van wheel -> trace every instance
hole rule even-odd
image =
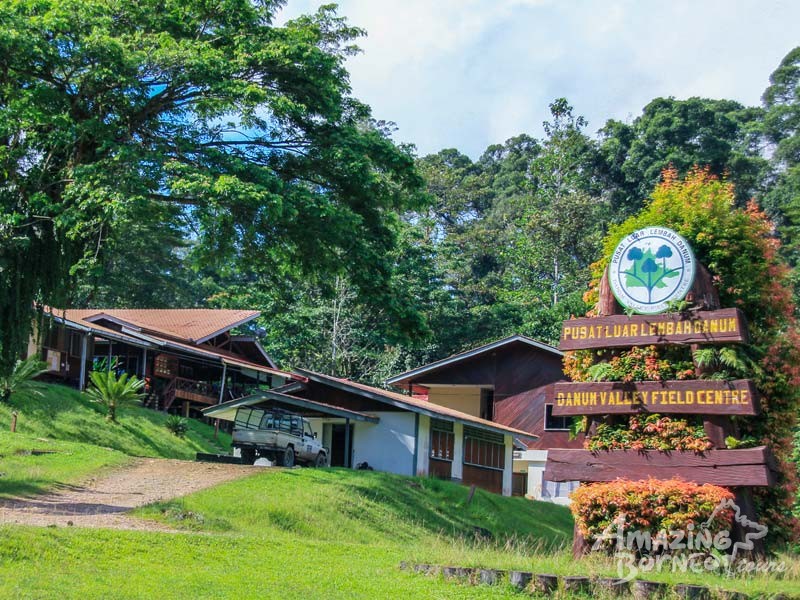
[[[283,455],[282,466],[289,468],[294,466],[295,456],[293,448],[290,446],[286,448],[286,449]]]
[[[314,467],[321,468],[326,466],[326,458],[325,456],[321,451],[317,456],[314,462]]]
[[[255,450],[251,448],[241,448],[241,458],[243,463],[251,465],[255,463]]]

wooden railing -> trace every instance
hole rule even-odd
[[[179,377],[173,378],[175,388],[174,397],[210,405],[218,403],[218,392],[212,384]]]
[[[163,391],[162,395],[164,410],[168,410],[174,401],[176,396],[176,379],[178,378],[173,378],[168,382]]]

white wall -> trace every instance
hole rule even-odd
[[[415,414],[410,412],[376,412],[375,415],[381,420],[376,424],[361,421],[355,422],[353,445],[353,466],[365,461],[376,470],[403,475],[414,475],[415,425]]]
[[[429,471],[430,445],[430,426],[431,420],[428,415],[419,414],[418,416],[417,443],[416,457],[417,455],[416,475],[422,477],[428,475]]]
[[[511,434],[504,434],[504,441],[505,452],[504,461],[505,468],[504,466],[502,481],[502,496],[512,496],[512,490],[513,458],[513,440]]]
[[[568,483],[549,487],[556,487],[559,495],[544,494],[545,483],[543,476],[547,460],[547,450],[528,450],[514,453],[514,472],[527,472],[528,477],[527,486],[527,497],[532,499],[546,501],[563,505],[570,505],[569,494],[576,485]]]

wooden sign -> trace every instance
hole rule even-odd
[[[596,348],[629,347],[642,345],[731,343],[749,341],[746,320],[740,310],[734,308],[711,311],[700,311],[688,314],[680,313],[668,313],[656,315],[615,315],[602,317],[573,319],[563,322],[559,349],[570,350]]]
[[[561,482],[565,481],[608,482],[618,479],[637,480],[650,478],[667,479],[678,477],[694,483],[736,487],[747,486],[771,486],[775,484],[776,477],[774,460],[765,446],[755,448],[731,450],[712,450],[702,454],[680,451],[673,452],[618,450],[593,453],[585,450],[550,449],[543,477],[546,481]]]
[[[557,383],[552,387],[553,416],[563,416],[648,413],[717,415],[756,415],[759,411],[756,388],[751,380],[722,381],[718,380],[687,380],[676,381]]]

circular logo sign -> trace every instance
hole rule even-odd
[[[615,296],[622,306],[641,314],[656,314],[666,311],[670,302],[682,300],[692,286],[695,274],[696,262],[693,252],[685,239],[672,230],[661,227],[649,227],[630,234],[619,243],[612,256],[608,271],[610,287]]]

